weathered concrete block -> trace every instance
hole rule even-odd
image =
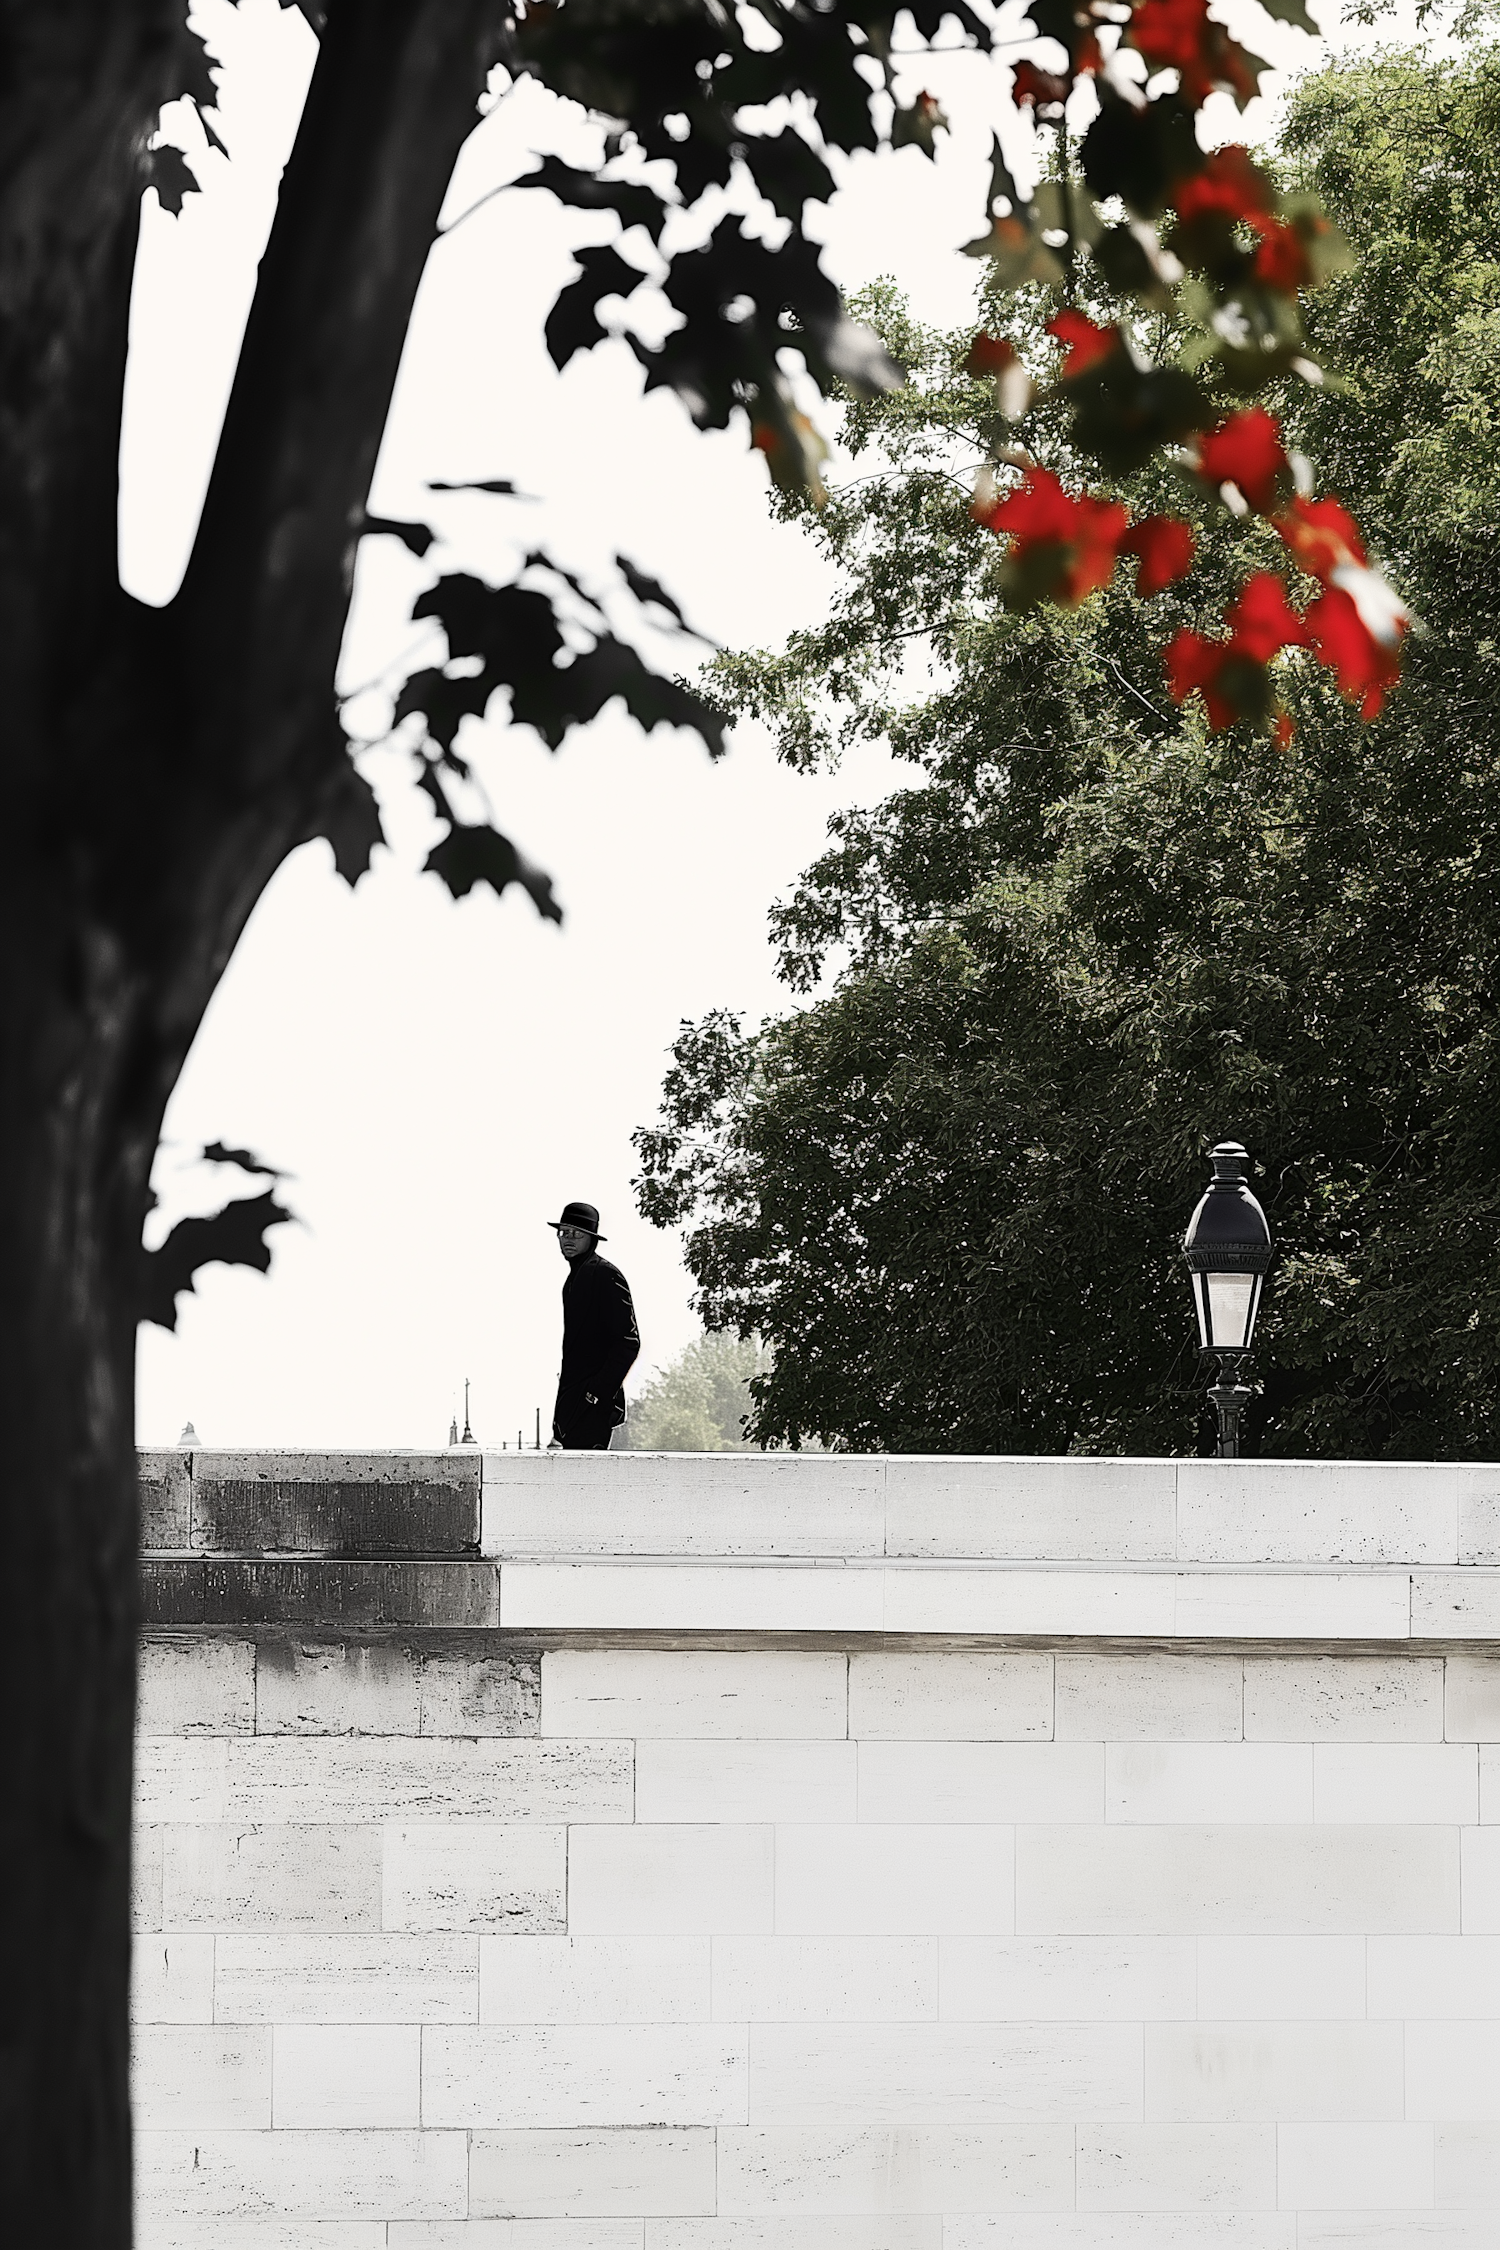
[[[142,1639],[138,1675],[137,1734],[142,1736],[211,1735],[253,1731],[255,1720],[255,1648],[251,1642],[198,1635],[162,1637],[149,1634]]]
[[[1245,1659],[1245,1730],[1247,1741],[1434,1742],[1442,1740],[1443,1660],[1396,1656],[1280,1656]]]
[[[507,1936],[480,1939],[480,2021],[486,2023],[707,2023],[710,2019],[710,1939],[705,1935]],[[727,2019],[736,2020],[734,2010],[724,2010]]]
[[[747,2034],[731,2027],[591,2025],[428,2030],[423,2041],[422,2115],[428,2124],[476,2127],[698,2125],[746,2122],[748,2074]]]
[[[1500,2080],[1500,2022],[1491,2021],[1408,2021],[1405,2026],[1405,2113],[1410,2119],[1446,2122],[1495,2123],[1496,2087]],[[1398,2036],[1402,2027],[1389,2027]]]
[[[464,1453],[419,1454],[241,1453],[199,1451],[193,1458],[192,1545],[205,1550],[238,1554],[293,1553],[304,1555],[460,1555],[478,1552],[480,1470],[477,1455]]]
[[[1433,1570],[1413,1574],[1410,1581],[1410,1630],[1414,1639],[1451,1640],[1500,1640],[1500,1570],[1467,1568],[1453,1571]]]
[[[1175,1632],[1180,1583],[1170,1567],[1048,1569],[1040,1565],[999,1568],[984,1564],[921,1567],[894,1562],[885,1569],[883,1629],[902,1634],[1009,1636],[1127,1636],[1170,1637]]]
[[[575,1932],[673,1933],[769,1930],[773,1927],[774,1831],[770,1826],[726,1826],[572,1827],[569,1837],[568,1927]]]
[[[1318,1743],[1313,1750],[1315,1818],[1321,1823],[1437,1823],[1474,1824],[1479,1820],[1480,1750],[1472,1743],[1400,1743]]]
[[[777,1830],[775,1864],[776,1930],[794,1933],[883,1934],[1009,1933],[1014,1927],[1014,1832],[1006,1826],[938,1827],[860,1825],[852,1828],[788,1827]]]
[[[858,1809],[861,1822],[895,1823],[1009,1824],[1019,1822],[1099,1821],[1104,1811],[1105,1761],[1101,1745],[1042,1742],[866,1742],[858,1746]]]
[[[806,1457],[767,1455],[655,1456],[634,1454],[557,1456],[487,1452],[484,1456],[484,1553],[507,1557],[599,1556],[876,1557],[883,1552],[886,1463],[870,1456],[821,1456],[811,1476]]]
[[[470,2212],[476,2217],[612,2217],[650,2212],[657,2215],[712,2213],[715,2209],[716,2135],[708,2128],[618,2128],[596,2131],[537,2128],[517,2131],[475,2132],[470,2147]]]
[[[944,1559],[1150,1562],[1172,1560],[1176,1469],[1172,1461],[1086,1460],[1045,1458],[985,1459],[899,1457],[887,1462],[887,1552],[891,1556]]]
[[[567,1840],[564,1828],[466,1821],[387,1828],[384,1833],[382,1926],[391,1931],[509,1931],[520,1933],[564,1930],[567,1912]]]
[[[462,2132],[364,2130],[143,2132],[136,2139],[137,2208],[144,2222],[286,2218],[300,2220],[461,2217],[467,2208],[467,2138]]]
[[[227,1798],[227,1738],[222,1737],[145,1736],[136,1743],[134,1805],[136,1822],[146,1824],[180,1821],[217,1821],[225,1818]]]
[[[1080,2211],[1269,2211],[1277,2208],[1277,2129],[1273,2124],[1151,2123],[1080,2127],[1077,2146],[1077,2200]]]
[[[1368,1940],[1368,2014],[1373,2018],[1500,2019],[1500,1937],[1480,1935],[1375,1937]]]
[[[181,2025],[137,2025],[132,2036],[131,2077],[132,2107],[138,2128],[216,2130],[267,2128],[271,2122],[271,2035],[270,2028]]]
[[[419,1660],[415,1649],[403,1642],[296,1639],[261,1642],[257,1652],[255,1731],[261,1734],[370,1735],[417,1736],[420,1722]]]
[[[388,2232],[383,2222],[364,2221],[260,2219],[218,2220],[174,2220],[138,2214],[134,2238],[139,2250],[386,2250]]]
[[[1445,1735],[1449,1741],[1500,1742],[1500,1657],[1467,1654],[1450,1656],[1445,1662]]]
[[[212,1936],[173,1934],[138,1938],[132,1946],[131,2021],[137,2024],[208,2024],[214,2020],[214,1940]]]
[[[142,1627],[197,1627],[205,1622],[205,1584],[203,1559],[187,1556],[164,1556],[147,1553],[141,1557],[139,1578]]]
[[[1207,2021],[1285,2020],[1356,2017],[1365,2014],[1367,1945],[1408,1943],[1407,1939],[1366,1939],[1361,1936],[1225,1936],[1201,1936],[1197,1942],[1198,1969],[1197,2014]]]
[[[298,2024],[277,2026],[272,2091],[273,2122],[277,2129],[331,2127],[369,2128],[416,2127],[421,2121],[420,2026],[364,2023],[357,2025]]]
[[[1022,1933],[1293,1933],[1457,1930],[1459,1923],[1458,1831],[1426,1828],[1198,1827],[1134,1828],[1119,1824],[1092,1831],[1061,1827],[1021,1829],[1017,1836],[1017,1930]]]
[[[214,1938],[214,2015],[219,2022],[332,2023],[463,2023],[477,2020],[479,1984],[479,1947],[474,1936],[390,1933],[304,1935],[279,1931],[266,1933],[234,1932]]]
[[[866,1936],[724,1935],[713,1939],[713,2009],[716,2020],[733,2022],[925,2021],[938,2015],[938,1941],[933,1937]]]
[[[132,1888],[132,1929],[137,1932],[155,1932],[161,1929],[163,1854],[163,1833],[161,1827],[142,1825],[138,1812],[132,1838],[131,1880]]]
[[[190,1544],[191,1522],[191,1455],[176,1449],[162,1451],[140,1450],[136,1456],[140,1510],[140,1542],[143,1550],[187,1550]]]
[[[1462,1901],[1462,1928],[1465,1933],[1500,1934],[1500,1826],[1464,1830],[1461,1834]]]
[[[1242,1739],[1243,1663],[1239,1657],[1153,1652],[1136,1655],[1058,1653],[1056,1660],[1056,1730],[1059,1741],[1233,1742]]]
[[[201,1621],[212,1625],[299,1624],[321,1627],[329,1631],[409,1626],[434,1629],[495,1627],[499,1621],[498,1580],[494,1564],[446,1561],[235,1560],[209,1556],[202,1563]]]
[[[769,2126],[1067,2123],[1080,2116],[1099,2121],[1140,2118],[1142,2095],[1141,2033],[1138,2026],[1085,2024],[1053,2026],[942,2024],[768,2025],[757,2028],[751,2049],[750,2123]]]
[[[1352,1562],[1440,1565],[1458,1560],[1458,1470],[1431,1464],[1185,1460],[1176,1463],[1178,1559],[1222,1563]]]
[[[1079,2213],[1064,2217],[1026,2216],[1000,2220],[987,2216],[957,2216],[944,2223],[944,2250],[1298,2250],[1312,2238],[1299,2231],[1296,2213],[1233,2214],[1217,2211],[1206,2213]],[[1328,2249],[1354,2250],[1354,2237],[1326,2237]]]
[[[1071,2210],[1074,2196],[1074,2146],[1070,2127],[924,2126],[889,2128],[778,2127],[719,2130],[718,2207],[722,2214],[755,2213],[894,2214]]]
[[[542,1664],[542,1734],[676,1739],[768,1738],[777,1740],[842,1739],[847,1735],[847,1659],[842,1653],[565,1648],[547,1651]]]
[[[502,1736],[536,1736],[540,1733],[541,1665],[539,1657],[495,1656],[472,1644],[464,1648],[421,1651],[420,1662],[420,1731],[423,1735]]]
[[[1313,1755],[1311,1745],[1270,1743],[1110,1743],[1105,1754],[1105,1816],[1111,1823],[1227,1823],[1259,1825],[1310,1821],[1314,1812]]]
[[[1434,2180],[1433,2126],[1419,2123],[1345,2124],[1282,2122],[1277,2131],[1279,2200],[1283,2207],[1306,2211],[1420,2210],[1432,2205]]]
[[[823,2215],[805,2217],[779,2213],[758,2213],[708,2219],[680,2218],[647,2219],[645,2250],[939,2250],[945,2238],[944,2223],[934,2215],[884,2217]]]
[[[1334,2121],[1398,2120],[1404,2115],[1402,2027],[1391,2023],[1300,2023],[1255,2025],[1151,2024],[1145,2028],[1145,2113],[1147,2120]]]
[[[163,1834],[162,1923],[166,1930],[251,1927],[336,1930],[380,1927],[381,1836],[376,1828],[252,1828],[224,1823],[210,1826],[174,1826]]]
[[[1053,1657],[1044,1651],[992,1654],[855,1651],[849,1657],[849,1732],[852,1737],[962,1742],[1048,1739],[1053,1733]]]
[[[1436,2204],[1445,2210],[1468,2209],[1478,2213],[1500,2211],[1500,2122],[1438,2124],[1434,2130]]]
[[[1183,1572],[1176,1581],[1172,1629],[1179,1637],[1242,1640],[1338,1641],[1353,1640],[1405,1642],[1412,1631],[1412,1590],[1419,1580],[1400,1568],[1330,1571],[1271,1568],[1244,1572],[1204,1569]]]
[[[230,1743],[224,1792],[227,1817],[251,1823],[301,1824],[423,1821],[464,1818],[497,1821],[628,1821],[632,1813],[632,1747],[624,1741],[521,1740],[452,1738],[307,1738],[296,1743],[262,1736]]]
[[[636,1819],[642,1822],[853,1821],[856,1816],[856,1745],[849,1742],[688,1741],[666,1742],[647,1738],[636,1750]]]
[[[1191,1938],[992,1938],[944,1937],[939,1944],[939,2013],[948,2021],[1136,2021],[1190,2017],[1195,2013],[1195,1946]]]

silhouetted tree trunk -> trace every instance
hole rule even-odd
[[[495,52],[496,11],[484,0],[371,0],[332,9],[269,242],[197,540],[180,594],[157,612],[120,592],[116,561],[117,451],[145,143],[190,66],[182,0],[0,0],[0,689],[4,790],[0,829],[0,1548],[7,1569],[0,1847],[6,1889],[0,1923],[0,2202],[7,2238],[38,2250],[117,2250],[131,2234],[126,2018],[136,1577],[133,1391],[149,1170],[166,1102],[216,982],[256,900],[289,850],[321,833],[352,872],[378,834],[368,794],[352,770],[331,697],[357,537],[409,317],[441,200]]]

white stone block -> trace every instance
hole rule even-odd
[[[385,1829],[383,1851],[382,1924],[386,1930],[543,1932],[566,1927],[566,1830],[559,1828],[464,1821]]]
[[[727,2022],[798,2021],[925,2021],[937,2017],[938,1941],[933,1937],[728,1936],[712,1940],[712,1994],[714,2019]]]
[[[939,2012],[944,2020],[1045,2022],[1102,2020],[1129,2021],[1191,2017],[1195,2011],[1195,1952],[1192,1938],[989,1938],[945,1937],[939,1941]]]
[[[1414,1640],[1500,1640],[1500,1569],[1467,1568],[1453,1571],[1439,1570],[1414,1571],[1410,1579],[1410,1631]]]
[[[279,1932],[220,1936],[215,1943],[215,2015],[218,2022],[298,2022],[369,2023],[472,2022],[477,2018],[479,1941],[471,1936],[416,1936],[386,1933],[308,1936]]]
[[[1500,1478],[1493,1463],[1457,1466],[1459,1531],[1458,1561],[1462,1564],[1500,1564]]]
[[[423,2031],[422,2098],[424,2125],[475,2127],[676,2126],[747,2122],[748,2035],[739,2027],[585,2025]]]
[[[278,2025],[274,2031],[273,2122],[277,2129],[325,2127],[374,2128],[415,2127],[421,2123],[420,2027],[415,2024],[378,2026],[367,2021],[354,2025],[304,2024]]]
[[[1121,1825],[1090,1831],[1061,1827],[1021,1829],[1017,1834],[1017,1929],[1020,1934],[1205,1933],[1248,1934],[1453,1930],[1459,1926],[1458,1834],[1454,1830],[1418,1828],[1208,1827],[1133,1828]]]
[[[711,2129],[615,2128],[602,2130],[531,2129],[475,2133],[470,2148],[470,2211],[474,2217],[631,2217],[647,2212],[659,2215],[711,2214],[715,2209],[715,2134]]]
[[[706,1935],[588,1936],[506,1936],[481,1939],[479,2021],[486,2023],[626,2023],[707,2022],[710,2018],[710,1940]]]
[[[1331,1562],[1441,1564],[1458,1560],[1458,1472],[1450,1465],[1341,1462],[1181,1460],[1177,1465],[1177,1552],[1180,1559],[1219,1563],[1294,1563],[1317,1559]]]
[[[137,2214],[142,2223],[278,2218],[340,2220],[462,2217],[467,2207],[467,2136],[460,2132],[314,2131],[139,2132],[135,2141]]]
[[[542,1663],[542,1731],[545,1736],[629,1737],[671,1739],[843,1739],[847,1734],[847,1659],[843,1654],[795,1651],[687,1651],[632,1648],[584,1649],[548,1650]]]
[[[756,2025],[751,2032],[750,2123],[760,2126],[1070,2123],[1080,2116],[1098,2120],[1141,2118],[1142,2057],[1140,2028],[1126,2024],[1029,2025],[940,2023],[909,2025]]]
[[[1286,2020],[1362,2017],[1366,2012],[1366,1940],[1361,1936],[1204,1936],[1197,1939],[1198,1979],[1196,2012],[1206,2021]],[[1403,1938],[1369,1942],[1406,1944]]]
[[[228,1817],[227,1765],[229,1744],[227,1737],[142,1737],[136,1743],[134,1817],[137,1826],[187,1822],[216,1822]]]
[[[1245,1660],[1245,1739],[1266,1741],[1437,1742],[1443,1738],[1443,1660],[1399,1655],[1345,1655],[1249,1657]]]
[[[1373,2018],[1500,2019],[1500,1936],[1375,1937],[1368,1944],[1368,2014]]]
[[[612,1741],[398,1738],[233,1739],[218,1746],[228,1753],[225,1817],[249,1822],[302,1824],[470,1819],[544,1822],[630,1820],[632,1813],[631,1753],[628,1744]]]
[[[137,1732],[141,1737],[224,1734],[253,1731],[255,1700],[255,1644],[211,1636],[159,1636],[144,1634],[139,1649]]]
[[[533,1657],[485,1656],[469,1649],[460,1654],[438,1650],[422,1652],[420,1671],[420,1733],[425,1736],[536,1736],[540,1730],[540,1659]]]
[[[136,1932],[155,1932],[160,1930],[163,1873],[164,1833],[162,1827],[145,1827],[137,1823],[131,1838],[131,1929]]]
[[[1152,1652],[1137,1654],[1060,1654],[1056,1658],[1056,1730],[1059,1741],[1235,1742],[1241,1740],[1243,1662],[1238,1656]]]
[[[1434,2128],[1435,2158],[1435,2201],[1440,2208],[1500,2212],[1500,2122],[1480,2123],[1438,2123]]]
[[[739,1454],[665,1457],[643,1454],[558,1457],[523,1453],[484,1455],[482,1511],[482,1552],[509,1558],[567,1555],[879,1557],[883,1550],[886,1464],[880,1457]]]
[[[214,2019],[214,1938],[208,1935],[175,1934],[138,1937],[132,1947],[131,1972],[131,2019],[137,2024],[208,2023]]]
[[[1413,2211],[1323,2214],[1308,2212],[1299,2216],[1298,2250],[1494,2250],[1494,2220],[1487,2215],[1444,2211],[1417,2210]]]
[[[1077,2206],[1082,2211],[1271,2211],[1277,2206],[1277,2130],[1272,2124],[1151,2123],[1103,2126],[1080,2124],[1077,2134]]]
[[[881,2214],[1069,2209],[1073,2201],[1073,2132],[1069,2126],[928,2126],[900,2127],[721,2128],[718,2135],[718,2210],[725,2215],[751,2212]]]
[[[631,1828],[574,1827],[569,1834],[568,1927],[576,1934],[599,1932],[682,1933],[772,1929],[773,1925],[774,1831],[770,1826],[686,1825]]]
[[[1314,1750],[1314,1808],[1318,1822],[1473,1824],[1479,1819],[1479,1752],[1474,1744],[1426,1743],[1319,1743]]]
[[[464,2221],[392,2223],[387,2235],[389,2250],[644,2250],[646,2220],[639,2218],[591,2219],[470,2219]]]
[[[1479,1777],[1479,1821],[1486,1825],[1500,1824],[1500,1747],[1485,1744],[1477,1746]],[[1454,1745],[1454,1749],[1460,1756],[1469,1751],[1469,1745]]]
[[[257,1662],[255,1731],[259,1734],[417,1736],[420,1718],[418,1658],[412,1646],[386,1639],[369,1642],[299,1638],[260,1643]]]
[[[1429,2123],[1281,2123],[1277,2133],[1279,2203],[1284,2208],[1327,2211],[1385,2210],[1432,2206],[1434,2186],[1433,2128]]]
[[[778,1933],[879,1934],[1009,1933],[1014,1927],[1014,1832],[1008,1827],[861,1826],[854,1828],[788,1827],[777,1830],[775,1860],[775,1927]]]
[[[375,1929],[379,1927],[381,1841],[378,1829],[272,1827],[260,1829],[226,1826],[173,1828],[163,1833],[162,1920],[164,1930],[259,1928]]]
[[[1448,1657],[1445,1664],[1445,1735],[1449,1741],[1500,1742],[1500,1658],[1481,1655],[1455,1655]]]
[[[1100,1745],[1050,1742],[865,1742],[858,1744],[858,1803],[861,1822],[991,1823],[1099,1821],[1104,1807],[1104,1754]]]
[[[138,2250],[387,2250],[387,2229],[382,2221],[255,2220],[176,2220],[157,2216],[137,2224],[134,2239]]]
[[[938,1458],[892,1457],[886,1467],[886,1552],[892,1556],[1135,1563],[1173,1559],[1176,1471],[1172,1461],[1068,1458]]]
[[[1252,1824],[1307,1822],[1313,1816],[1313,1755],[1310,1746],[1274,1743],[1167,1743],[1127,1742],[1107,1746],[1105,1783],[1106,1817],[1110,1822]]]
[[[1150,2024],[1145,2028],[1145,2104],[1147,2120],[1340,2121],[1394,2120],[1403,2117],[1402,2027],[1388,2022],[1205,2024]]]
[[[624,1559],[613,1562],[507,1562],[500,1577],[500,1623],[507,1629],[530,1632],[755,1633],[814,1632],[833,1634],[874,1633],[883,1629],[884,1571],[879,1562],[653,1562]]]
[[[949,1652],[851,1652],[849,1659],[849,1734],[855,1738],[936,1741],[1045,1740],[1053,1733],[1053,1657],[1043,1651],[988,1654]]]
[[[1295,2214],[1235,2214],[1217,2211],[1210,2213],[1082,2213],[1000,2220],[992,2217],[952,2218],[944,2224],[944,2250],[1296,2250],[1299,2240]]]
[[[870,2216],[801,2218],[776,2214],[759,2214],[711,2219],[647,2219],[646,2250],[941,2250],[944,2222],[937,2216],[874,2217]]]
[[[1299,1572],[1283,1569],[1238,1572],[1206,1569],[1183,1573],[1177,1580],[1173,1630],[1182,1638],[1271,1639],[1407,1641],[1412,1628],[1410,1614],[1412,1578],[1404,1569]]]
[[[1175,1630],[1175,1581],[1168,1568],[1047,1570],[1023,1565],[976,1564],[967,1568],[895,1564],[885,1571],[884,1631],[913,1634],[1170,1636]]]
[[[138,2126],[145,2129],[201,2129],[205,2131],[264,2128],[271,2123],[271,2033],[264,2028],[185,2025],[137,2026],[132,2037],[131,2078],[132,2109]]]
[[[1493,2123],[1500,2114],[1500,2021],[1408,2021],[1405,2026],[1406,2114],[1409,2118],[1453,2122]]]
[[[1462,1928],[1465,1933],[1500,1933],[1500,1827],[1464,1829],[1461,1836],[1462,1898]]]
[[[646,1738],[636,1748],[636,1818],[638,1822],[852,1821],[857,1815],[856,1745],[850,1742],[700,1741],[670,1742]]]

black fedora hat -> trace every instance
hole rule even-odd
[[[579,1201],[571,1201],[566,1204],[558,1221],[545,1222],[555,1230],[565,1225],[572,1225],[594,1234],[597,1239],[606,1239],[600,1232],[600,1215],[597,1207],[590,1203]]]

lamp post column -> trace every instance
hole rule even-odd
[[[1183,1245],[1191,1277],[1203,1353],[1217,1362],[1217,1379],[1208,1392],[1217,1417],[1217,1457],[1239,1457],[1241,1416],[1253,1393],[1243,1378],[1254,1331],[1264,1275],[1271,1261],[1272,1245],[1264,1211],[1246,1183],[1247,1152],[1241,1144],[1225,1142],[1209,1151],[1214,1177],[1192,1216]]]

